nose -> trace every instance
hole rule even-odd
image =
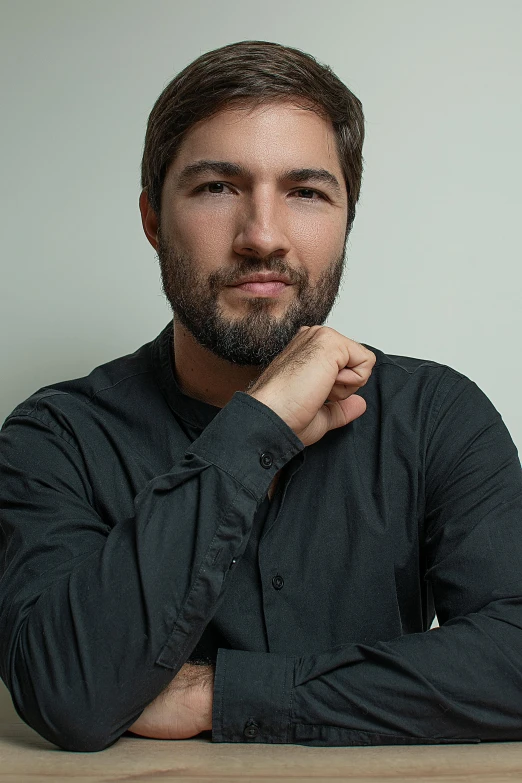
[[[238,217],[233,249],[238,255],[253,255],[262,258],[274,255],[285,256],[290,249],[290,244],[285,223],[283,206],[275,194],[264,188],[252,193],[245,201]]]

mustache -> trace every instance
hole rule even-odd
[[[263,272],[268,272],[280,274],[286,276],[292,284],[301,286],[306,284],[308,280],[308,274],[303,270],[299,270],[292,267],[285,263],[281,258],[275,257],[263,259],[256,257],[243,257],[240,263],[234,266],[225,269],[217,270],[209,275],[209,282],[211,286],[216,288],[234,284],[236,280],[249,274]]]

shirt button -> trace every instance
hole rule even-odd
[[[245,725],[244,732],[244,736],[250,739],[255,738],[259,733],[259,727],[256,722],[251,720]]]
[[[273,587],[277,590],[281,590],[283,588],[284,584],[284,580],[282,576],[278,575],[277,575],[273,577],[272,582]]]
[[[261,456],[260,459],[260,463],[262,467],[267,469],[271,467],[273,463],[273,458],[272,454],[268,452],[264,452]]]

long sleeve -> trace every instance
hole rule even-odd
[[[18,409],[7,421],[0,436],[0,530],[1,534],[0,671],[21,717],[44,737],[64,748],[74,750],[99,750],[114,742],[175,675],[191,653],[225,593],[231,563],[240,557],[247,543],[254,515],[276,472],[304,446],[278,416],[246,394],[236,393],[169,471],[150,480],[134,499],[132,514],[124,513],[116,525],[108,525],[88,479],[82,450],[68,421],[60,412],[60,394],[51,391],[39,396],[33,406]],[[113,482],[125,482],[124,474],[115,468]]]
[[[332,745],[394,744],[500,740],[522,740],[522,473],[517,451],[499,414],[477,386],[462,376],[451,387],[431,421],[419,467],[425,477],[425,501],[422,538],[426,567],[418,578],[427,580],[431,588],[440,627],[423,633],[412,633],[372,644],[349,644],[303,656],[220,649],[216,665],[213,740]]]

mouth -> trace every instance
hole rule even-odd
[[[256,296],[263,296],[272,297],[277,296],[290,286],[290,280],[286,275],[270,272],[260,272],[246,276],[230,287]]]
[[[256,296],[265,296],[272,297],[277,296],[284,290],[290,286],[282,281],[271,280],[273,281],[261,282],[247,282],[232,286],[232,288],[252,294]]]

